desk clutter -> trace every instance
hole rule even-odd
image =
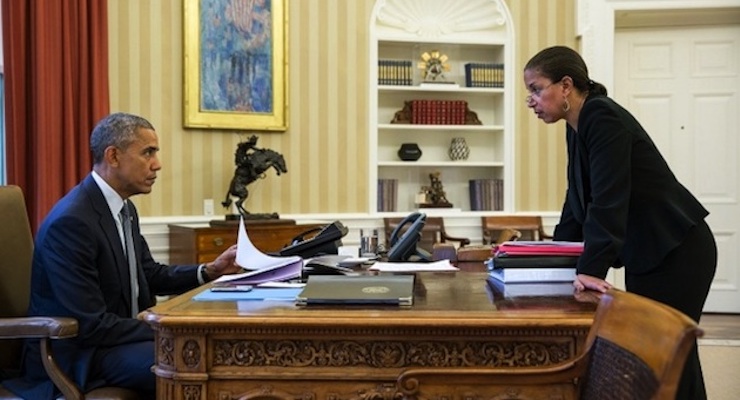
[[[576,266],[578,258],[583,251],[583,242],[549,241],[507,241],[492,247],[492,255],[486,262],[489,273],[488,282],[492,290],[497,294],[505,297],[555,295],[573,295],[572,283],[576,277]]]
[[[391,262],[375,262],[377,257],[373,254],[361,257],[325,253],[336,253],[347,230],[339,221],[317,229],[318,233],[312,238],[301,238],[275,254],[264,254],[250,240],[245,223],[241,219],[238,230],[236,262],[246,270],[242,273],[224,275],[215,280],[208,288],[193,296],[193,301],[295,301],[297,305],[305,306],[318,304],[325,305],[337,304],[346,305],[386,305],[409,306],[413,303],[414,273],[421,271],[458,271],[447,259],[432,263],[402,263],[412,254],[418,240],[418,228],[424,224],[424,214],[415,213],[411,233],[402,234],[395,248],[399,255],[388,258]]]
[[[302,306],[317,304],[390,304],[403,306],[413,304],[413,289],[400,296],[397,285],[413,287],[413,277],[420,272],[456,272],[460,270],[453,262],[459,262],[468,253],[477,257],[483,250],[490,255],[485,263],[489,288],[502,296],[551,295],[572,294],[572,282],[576,277],[575,266],[583,248],[583,242],[523,241],[505,241],[499,245],[468,248],[473,252],[463,250],[461,257],[432,261],[418,248],[422,229],[426,221],[426,214],[415,212],[394,228],[390,249],[380,260],[380,254],[366,254],[362,257],[336,254],[348,229],[338,221],[313,229],[314,236],[296,238],[294,242],[275,253],[267,254],[259,250],[250,240],[246,224],[240,220],[238,233],[236,262],[245,268],[245,272],[222,276],[212,283],[209,288],[193,296],[194,301],[238,301],[249,300],[290,301]],[[377,231],[372,235],[377,243]]]

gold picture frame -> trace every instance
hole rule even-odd
[[[288,81],[287,42],[287,0],[196,0],[183,2],[184,6],[184,127],[189,128],[282,131],[287,129],[288,106],[287,101]]]

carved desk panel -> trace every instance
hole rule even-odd
[[[307,400],[392,399],[401,398],[394,384],[400,372],[409,367],[520,367],[555,364],[572,358],[581,350],[593,317],[596,304],[576,301],[571,296],[494,299],[485,282],[486,273],[418,273],[413,307],[408,308],[330,307],[300,308],[289,302],[252,301],[236,302],[194,302],[189,299],[204,288],[197,289],[148,310],[142,316],[156,331],[156,367],[158,399],[303,399]]]

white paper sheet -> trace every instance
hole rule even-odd
[[[237,280],[246,281],[253,277],[259,281],[258,275],[264,274],[266,277],[277,278],[273,280],[293,279],[300,276],[303,264],[303,259],[299,256],[291,256],[279,257],[267,255],[256,248],[249,238],[242,218],[239,225],[237,244],[236,264],[249,271],[244,273],[224,275],[215,280],[215,282],[229,282]],[[265,274],[265,272],[279,270],[282,271],[271,274]]]
[[[429,263],[425,263],[405,262],[401,263],[395,262],[375,262],[368,270],[372,271],[389,272],[434,272],[459,271],[459,269],[451,264],[449,260],[445,259]]]

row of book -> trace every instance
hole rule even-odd
[[[410,86],[413,84],[413,75],[412,62],[408,60],[378,60],[378,85],[387,85]]]
[[[504,64],[494,63],[467,63],[465,66],[465,86],[470,87],[497,88],[503,88],[504,84]]]
[[[377,190],[377,208],[378,212],[391,212],[397,210],[397,197],[398,179],[378,179]]]
[[[503,179],[471,179],[469,182],[469,187],[470,207],[472,211],[478,211],[491,210],[498,211],[503,210]]]
[[[464,125],[467,109],[467,102],[463,100],[411,100],[411,124],[446,125]]]

